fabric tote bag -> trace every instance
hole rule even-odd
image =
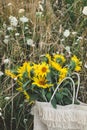
[[[81,103],[78,105],[74,104],[75,100],[75,95],[77,99],[77,97],[79,88],[79,83],[80,79],[78,82],[78,85],[76,95],[75,94],[75,84],[73,80],[69,77],[68,77],[64,79],[70,79],[72,81],[73,85],[73,93],[72,104],[63,106],[61,105],[57,105],[57,108],[55,109],[52,107],[51,102],[60,85],[60,84],[58,85],[53,94],[51,98],[49,103],[47,102],[39,102],[37,101],[33,111],[34,115],[34,130],[87,130],[87,105],[83,103],[78,100]],[[79,80],[79,77],[78,78]]]

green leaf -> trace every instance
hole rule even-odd
[[[43,57],[42,60],[44,62],[48,63],[48,58],[47,57]]]
[[[74,0],[65,0],[67,4],[73,4]]]
[[[23,78],[29,77],[28,76],[28,72],[26,70],[23,74]]]
[[[52,93],[47,93],[47,95],[46,96],[48,101],[50,101],[52,95],[50,94]]]
[[[58,92],[57,94],[56,92],[56,96],[55,94],[57,101],[61,101],[63,98],[63,94]]]
[[[52,106],[55,108],[57,108],[57,102],[55,98],[56,97],[54,97],[51,102]]]
[[[38,94],[29,94],[31,100],[38,100],[39,98]]]
[[[64,88],[62,94],[68,97],[69,97],[69,94],[71,97],[72,94],[68,88]]]
[[[58,63],[62,63],[62,59],[61,58],[57,58],[56,61]]]
[[[41,89],[41,95],[44,101],[45,100],[46,101],[47,100],[46,97],[46,91],[43,89]]]
[[[51,73],[48,73],[47,76],[47,80],[50,81],[51,81]]]
[[[36,85],[35,84],[31,84],[31,87],[33,90]]]
[[[25,89],[26,87],[30,82],[30,80],[28,80],[25,84],[24,83],[22,87]]]
[[[71,98],[68,98],[64,97],[63,101],[63,105],[67,105],[72,104],[72,102]]]
[[[75,69],[76,65],[74,61],[71,61],[70,64],[69,69],[72,71]]]
[[[62,95],[67,96],[68,96],[68,93],[64,92],[62,92]]]

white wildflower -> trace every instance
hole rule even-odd
[[[69,30],[65,30],[63,34],[66,38],[67,37],[70,35],[70,31]]]
[[[59,51],[55,52],[58,54],[59,54]]]
[[[6,35],[4,40],[2,41],[7,44],[8,44],[9,40],[9,35]]]
[[[11,26],[12,26],[16,27],[18,23],[18,20],[15,18],[17,17],[11,16],[9,18]]]
[[[17,77],[13,79],[16,81],[17,79]]]
[[[10,63],[10,60],[8,59],[4,59],[3,63],[4,61],[4,64],[6,64]]]
[[[8,43],[9,40],[5,38],[3,41],[5,44],[9,44]]]
[[[28,120],[28,119],[25,118],[24,121],[25,125]]]
[[[23,23],[24,23],[28,22],[28,18],[24,16],[22,18],[21,16],[19,20]]]
[[[9,37],[9,35],[7,35],[6,34],[5,39],[8,39]]]
[[[76,45],[79,43],[77,42],[73,43]]]
[[[4,75],[4,74],[1,70],[0,72],[0,76]]]
[[[0,116],[2,116],[2,113],[0,111]]]
[[[27,28],[29,27],[25,26],[25,30],[29,29]]]
[[[3,98],[7,101],[11,98],[9,97],[8,97]]]
[[[42,12],[40,11],[35,13],[37,14],[36,15],[37,17],[41,17],[42,16]]]
[[[87,15],[87,6],[85,6],[82,11],[83,14],[86,15]]]
[[[12,3],[8,3],[7,7],[8,6],[12,6]]]
[[[80,36],[80,37],[77,38],[80,40],[84,39]]]
[[[84,65],[84,66],[87,70],[87,61]]]
[[[61,39],[61,43],[62,42],[66,39]]]
[[[6,28],[8,26],[4,23],[3,22],[3,27]]]
[[[4,40],[2,41],[7,44],[8,44],[9,40],[8,37],[9,39],[9,35],[6,35]]]
[[[13,31],[13,27],[10,26],[6,29],[9,31]]]
[[[19,33],[15,33],[15,36],[19,36],[20,34]]]
[[[65,49],[68,53],[71,53],[70,48],[69,46],[66,46]]]
[[[18,13],[20,14],[25,12],[25,10],[23,9],[19,9]]]
[[[42,5],[40,4],[39,3],[39,8],[43,13],[44,10]]]
[[[27,41],[27,45],[29,45],[33,47],[34,46],[36,45],[33,44],[33,40],[32,39],[28,39]]]
[[[73,35],[76,35],[78,33],[76,32],[72,32]]]
[[[23,104],[20,104],[19,106],[20,108],[23,107]]]
[[[0,111],[2,111],[2,108],[0,108]]]
[[[79,37],[78,37],[77,41],[79,41],[83,39],[81,36]]]

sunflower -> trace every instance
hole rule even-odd
[[[68,68],[63,68],[60,70],[59,81],[58,80],[59,83],[67,76],[68,72]]]
[[[48,84],[48,80],[46,80],[45,76],[37,76],[39,77],[34,77],[33,79],[33,83],[31,83],[41,88],[45,88],[43,89],[48,88],[54,85],[52,84]]]
[[[30,72],[32,68],[30,64],[30,62],[25,62],[24,61],[23,66],[19,67],[17,71],[18,73],[17,77],[18,75],[19,79],[20,77],[21,79],[26,71],[28,75],[28,78],[30,78]]]
[[[60,54],[55,54],[53,57],[55,62],[61,63],[65,63],[66,60],[64,56]]]
[[[29,94],[24,90],[23,93],[24,94],[26,99],[29,100],[30,98]]]
[[[51,62],[51,58],[50,54],[46,54],[45,56],[48,60],[49,65]]]
[[[37,64],[33,63],[32,70],[33,70],[35,75],[38,75],[38,72],[40,64]]]
[[[82,63],[75,55],[71,58],[71,62],[72,60],[75,64],[75,71],[77,71],[77,72],[81,70],[81,67]]]
[[[75,71],[77,72],[81,70],[81,66],[77,65],[76,64]]]
[[[60,71],[62,67],[61,66],[59,63],[52,61],[51,62],[51,66],[58,71]]]
[[[14,74],[9,70],[5,70],[5,74],[9,76],[13,79],[17,79],[17,76]]]
[[[37,65],[36,63],[33,68],[34,68],[34,71],[35,75],[45,76],[50,72],[49,65],[47,63],[43,62],[42,63]]]

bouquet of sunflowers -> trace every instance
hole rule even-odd
[[[74,72],[78,72],[81,70],[81,66],[82,64],[80,60],[75,55],[70,58],[65,58],[64,55],[60,54],[56,54],[50,55],[51,54],[47,54],[43,56],[41,61],[39,62],[41,63],[37,63],[25,61],[21,66],[16,66],[15,70],[6,70],[5,73],[16,81],[19,87],[18,86],[17,90],[24,94],[26,99],[31,103],[35,102],[36,101],[45,102],[49,102],[51,98],[51,97],[55,90],[58,84],[66,77],[71,77],[72,73]],[[68,86],[72,86],[71,85],[70,81],[66,80],[61,84],[61,88],[59,89],[58,90],[53,99],[52,103],[55,108],[56,104],[65,105],[70,104],[72,101],[72,94],[71,89],[67,88]]]

